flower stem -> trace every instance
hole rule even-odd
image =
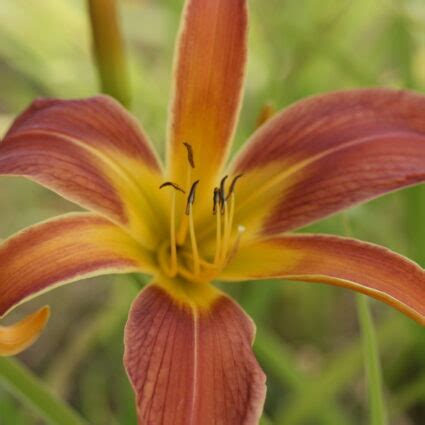
[[[387,416],[385,406],[383,391],[382,373],[379,355],[379,349],[374,325],[369,303],[369,297],[357,293],[356,298],[358,319],[361,332],[368,395],[370,416],[369,421],[370,425],[387,425]],[[343,213],[342,217],[346,235],[352,237],[353,233],[350,221],[348,215]]]
[[[369,300],[367,296],[358,293],[356,296],[359,323],[361,330],[363,345],[368,392],[370,415],[369,425],[383,425],[387,424],[387,416],[385,406],[383,391],[382,374],[378,347],[375,330],[369,304]]]
[[[93,47],[102,91],[114,97],[121,102],[124,106],[129,107],[130,101],[130,88],[128,76],[128,71],[124,46],[124,41],[120,30],[116,0],[88,0],[89,11],[93,42]]]
[[[27,368],[16,359],[4,357],[0,357],[0,383],[4,383],[13,394],[37,411],[40,416],[49,424],[54,425],[85,425],[88,423],[83,419],[70,407],[51,393],[43,383]]]

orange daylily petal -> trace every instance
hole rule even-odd
[[[240,280],[278,278],[323,283],[345,287],[371,296],[385,302],[425,325],[425,270],[410,260],[385,248],[372,244],[352,239],[327,235],[289,234],[250,242],[243,246],[220,277],[224,280]]]
[[[136,395],[139,424],[172,425],[257,425],[265,398],[265,377],[253,354],[251,346],[254,335],[254,325],[242,310],[227,296],[220,294],[206,310],[190,304],[180,303],[162,288],[154,284],[145,288],[135,301],[131,309],[125,332],[125,365]]]
[[[143,270],[152,271],[154,267],[151,255],[124,231],[104,218],[91,214],[81,213],[65,215],[30,227],[3,242],[0,246],[0,316],[4,315],[10,309],[25,300],[53,287],[76,280],[109,273],[124,273]]]
[[[49,318],[50,312],[49,307],[44,307],[28,316],[19,322],[9,326],[0,326],[0,356],[11,356],[20,353],[34,343],[44,328]]]
[[[69,100],[41,99],[36,101],[18,117],[0,145],[0,175],[25,176],[53,190],[62,196],[84,207],[106,216],[114,221],[131,229],[134,235],[147,246],[154,246],[162,227],[161,208],[152,208],[157,205],[158,187],[162,180],[159,163],[145,135],[135,120],[118,102],[107,96],[98,96],[83,100]]]
[[[212,185],[217,184],[216,179],[227,156],[230,141],[233,135],[240,107],[246,55],[247,35],[247,19],[246,0],[187,0],[178,44],[176,48],[177,55],[175,63],[175,79],[169,129],[168,164],[169,178],[180,185],[185,186],[188,172],[187,152],[183,143],[189,143],[192,147],[195,165],[192,181],[200,179],[199,197],[212,197]]]
[[[235,160],[231,174],[244,174],[237,187],[237,215],[234,222],[244,224],[250,232],[261,230],[269,235],[295,229],[351,206],[403,187],[425,181],[425,96],[411,92],[380,89],[367,89],[332,93],[311,98],[300,102],[279,114],[258,130]]]

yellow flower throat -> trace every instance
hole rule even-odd
[[[198,181],[192,182],[192,170],[195,166],[191,144],[184,143],[187,150],[189,163],[186,186],[186,191],[176,184],[169,181],[163,183],[159,188],[169,187],[173,190],[171,199],[169,240],[165,241],[159,249],[158,260],[161,268],[167,276],[172,277],[180,276],[192,282],[205,283],[215,279],[226,265],[234,256],[238,248],[241,236],[245,229],[242,225],[238,227],[235,235],[234,229],[235,199],[235,186],[237,181],[242,175],[234,176],[226,195],[226,185],[227,175],[222,179],[219,186],[215,188],[212,197],[213,204],[212,213],[215,218],[216,231],[214,255],[207,259],[202,257],[199,251],[195,228],[193,209]],[[176,197],[188,193],[186,206],[177,230],[176,224]],[[184,244],[189,234],[190,246]]]

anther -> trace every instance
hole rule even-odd
[[[183,145],[186,147],[187,151],[187,155],[188,161],[189,163],[192,168],[195,168],[194,158],[192,146],[189,143],[183,142]]]
[[[174,188],[174,189],[183,193],[185,193],[185,191],[176,184],[172,182],[167,181],[167,182],[162,183],[159,187],[159,189],[170,186]]]
[[[216,215],[217,211],[217,206],[219,205],[220,201],[220,189],[216,187],[215,189],[214,187],[213,202],[213,215]]]
[[[220,183],[220,187],[219,192],[220,198],[221,214],[225,213],[224,212],[224,206],[226,201],[225,184],[228,177],[227,175],[223,177]]]
[[[235,187],[235,186],[237,182],[243,175],[244,174],[240,174],[236,176],[235,176],[232,181],[230,186],[228,194],[226,198],[226,200],[228,200],[234,191]]]
[[[192,185],[187,201],[185,213],[187,215],[191,214],[190,213],[190,208],[193,204],[195,200],[195,198],[196,188],[199,183],[199,179],[192,184]]]

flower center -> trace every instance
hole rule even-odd
[[[194,282],[208,282],[216,278],[237,252],[242,234],[246,229],[242,226],[234,226],[235,202],[235,184],[242,175],[238,175],[234,177],[226,194],[226,175],[221,181],[219,187],[214,188],[212,196],[212,215],[215,219],[216,234],[213,252],[205,258],[201,255],[198,245],[193,211],[195,203],[196,192],[199,180],[192,182],[192,169],[195,165],[191,146],[185,143],[187,150],[189,167],[187,176],[186,191],[174,182],[164,182],[159,189],[169,187],[172,191],[170,213],[170,223],[169,238],[160,247],[158,254],[158,261],[162,270],[170,277],[180,276],[185,279]],[[183,196],[188,192],[185,206],[178,229],[176,223],[176,196]]]

